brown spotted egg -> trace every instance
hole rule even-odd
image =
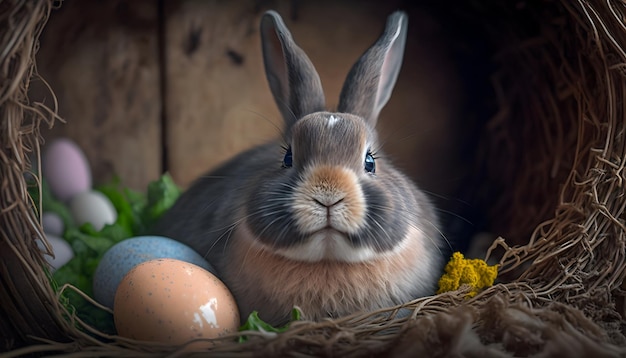
[[[155,259],[137,265],[126,274],[117,288],[114,301],[114,322],[119,335],[137,340],[169,343],[177,345],[196,339],[217,338],[237,331],[240,323],[239,313],[233,296],[224,284],[215,276],[199,266],[175,259]]]

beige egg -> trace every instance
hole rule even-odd
[[[117,288],[114,301],[114,320],[118,335],[138,340],[162,342],[178,345],[198,338],[217,338],[237,331],[240,323],[239,313],[233,296],[224,284],[215,276],[201,267],[183,261],[172,259],[155,259],[137,265],[126,274]]]

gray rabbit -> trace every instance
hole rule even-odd
[[[157,233],[184,242],[206,257],[235,296],[243,319],[255,309],[268,323],[281,324],[288,320],[292,307],[300,306],[306,318],[315,320],[382,308],[434,293],[444,262],[445,241],[438,228],[438,219],[431,201],[406,177],[392,166],[381,152],[375,127],[379,113],[389,99],[400,70],[405,44],[408,18],[404,12],[396,12],[389,16],[384,32],[351,69],[344,84],[336,112],[328,112],[319,76],[306,54],[297,46],[278,13],[268,10],[261,19],[262,49],[267,79],[284,121],[283,138],[241,153],[219,168],[198,179],[165,215],[157,226]]]

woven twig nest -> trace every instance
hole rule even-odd
[[[212,353],[217,356],[288,355],[335,355],[339,356],[414,353],[429,356],[622,356],[626,354],[625,321],[618,306],[624,295],[620,287],[626,272],[626,26],[624,19],[626,7],[622,2],[561,0],[532,3],[509,1],[494,5],[466,2],[474,26],[481,26],[494,48],[492,80],[498,112],[486,125],[476,161],[485,169],[485,184],[475,191],[480,195],[489,193],[493,232],[525,239],[527,244],[510,247],[500,238],[491,247],[501,249],[500,275],[512,277],[467,300],[463,289],[403,304],[412,312],[407,316],[396,316],[399,307],[322,322],[295,322],[289,331],[277,336],[249,333],[246,344],[224,339]],[[53,1],[0,1],[0,167],[0,347],[11,356],[36,353],[108,356],[160,356],[176,351],[176,347],[143,343],[103,334],[85,325],[62,305],[43,268],[46,263],[36,241],[44,240],[37,209],[41,205],[28,196],[25,173],[34,172],[28,157],[39,154],[39,125],[52,125],[56,111],[28,101],[29,82],[36,77],[34,60],[40,34],[50,14]],[[544,221],[535,226],[538,217]]]

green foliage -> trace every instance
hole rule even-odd
[[[301,314],[300,310],[294,307],[291,313],[291,321],[285,325],[281,327],[274,327],[261,319],[258,315],[258,311],[253,311],[249,316],[245,324],[240,327],[238,331],[257,331],[265,333],[274,334],[285,332],[289,327],[291,322],[301,320]],[[247,336],[242,336],[238,338],[240,343],[247,341]]]
[[[89,296],[93,297],[92,281],[96,269],[102,257],[107,250],[120,241],[133,237],[147,234],[162,214],[172,206],[181,192],[169,175],[165,174],[157,180],[149,184],[146,193],[137,192],[123,187],[119,179],[115,179],[111,183],[94,188],[101,192],[112,202],[118,214],[116,222],[105,226],[98,232],[90,223],[78,226],[74,223],[70,212],[66,205],[54,198],[47,183],[43,180],[41,195],[43,212],[52,212],[58,214],[65,224],[64,239],[71,245],[75,256],[52,274],[53,287],[59,287],[65,284],[71,284]],[[82,320],[106,333],[115,333],[111,314],[94,306],[74,291],[65,289],[62,298],[70,312],[75,312]],[[37,204],[39,193],[34,185],[31,190],[31,196]]]

